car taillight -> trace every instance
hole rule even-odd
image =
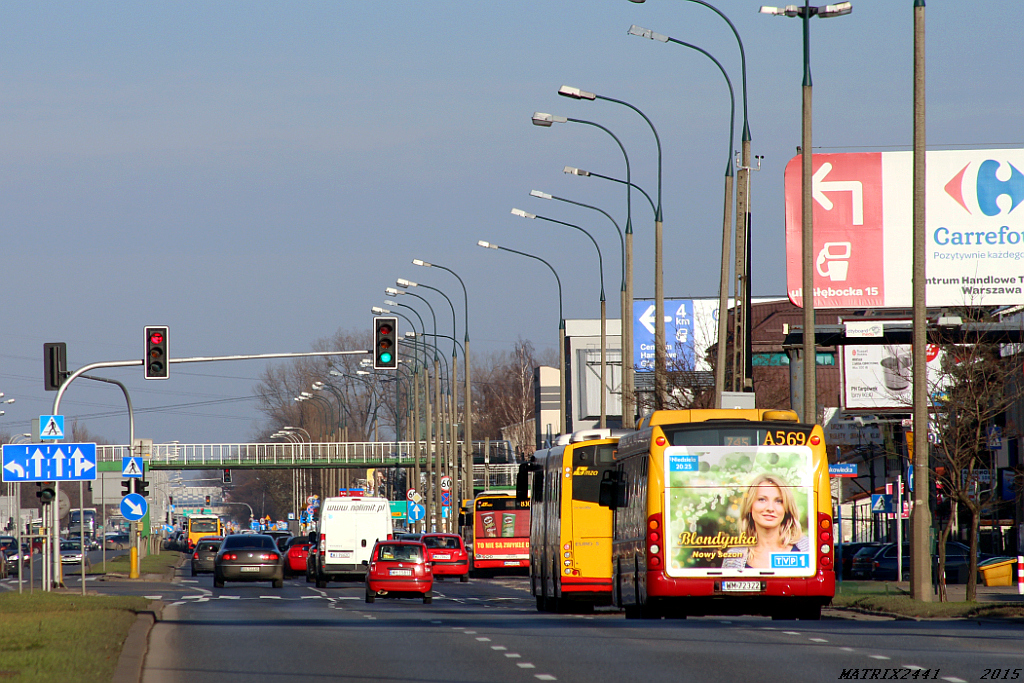
[[[238,559],[237,554],[233,553],[225,553],[222,557],[223,560],[234,560]]]
[[[260,559],[265,560],[275,560],[275,561],[280,559],[279,555],[275,553],[265,553],[260,555]]]
[[[661,557],[663,548],[659,545],[661,538],[661,532],[662,516],[660,512],[649,516],[647,537],[648,545],[648,566],[651,568],[660,568],[664,565]]]
[[[193,555],[193,559],[199,560],[199,554],[197,550]]]

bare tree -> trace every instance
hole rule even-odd
[[[543,364],[530,341],[520,338],[509,352],[495,354],[480,364],[480,369],[474,368],[474,438],[503,439],[506,435],[526,454],[533,453],[535,428],[531,421],[535,416],[534,384],[533,380],[535,368]]]

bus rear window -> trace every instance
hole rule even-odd
[[[572,487],[572,499],[577,500],[597,503],[599,499],[600,482],[605,471],[614,468],[614,455],[616,448],[616,444],[598,444],[578,447],[573,450],[572,463],[573,468]]]

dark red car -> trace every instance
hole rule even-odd
[[[298,536],[289,539],[285,554],[285,568],[287,574],[305,574],[307,567],[307,558],[312,544],[306,536]]]
[[[432,601],[431,594],[433,579],[427,548],[419,541],[377,541],[372,551],[366,576],[366,603],[373,603],[377,597],[422,597],[423,603],[429,605]]]
[[[467,582],[469,569],[468,554],[461,536],[455,534],[433,533],[422,534],[420,541],[427,549],[429,559],[432,564],[432,572],[435,577],[448,576],[458,576],[461,582]]]

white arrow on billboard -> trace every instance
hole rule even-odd
[[[863,184],[859,181],[825,181],[824,179],[834,167],[827,162],[822,164],[812,177],[812,193],[815,200],[825,209],[831,211],[834,206],[832,201],[826,196],[825,192],[851,192],[853,225],[863,225]]]
[[[10,462],[3,467],[13,474],[17,476],[17,478],[21,479],[25,477],[25,471],[19,463],[15,462]]]
[[[656,318],[654,313],[655,309],[655,305],[650,305],[639,318],[639,320],[651,334],[655,334],[655,326],[654,326]],[[670,316],[664,316],[664,322],[670,322],[673,318]]]
[[[35,478],[40,479],[42,476],[42,462],[45,458],[42,452],[37,448],[35,452],[29,459],[35,462]]]
[[[94,467],[94,463],[85,458],[81,452],[77,447],[71,459],[73,460],[75,468],[75,476],[80,477],[85,471]]]
[[[53,459],[56,463],[56,476],[61,479],[64,475],[63,468],[63,464],[66,457],[61,450],[58,448],[53,456]]]

